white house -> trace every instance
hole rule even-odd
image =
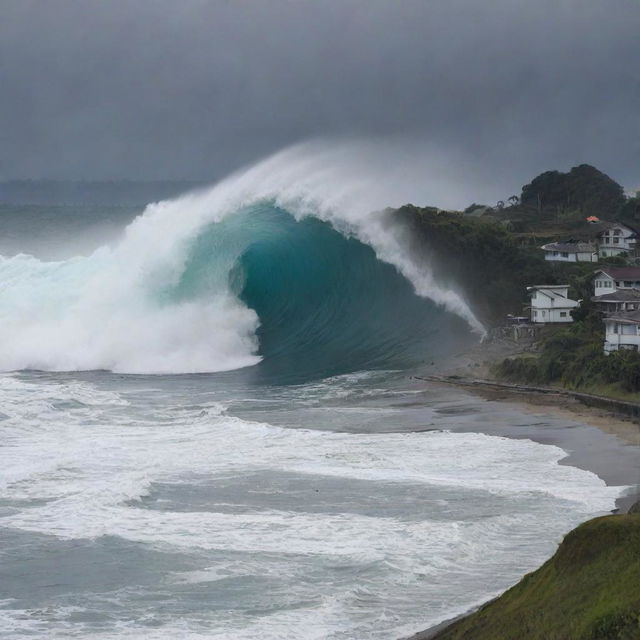
[[[636,249],[636,245],[638,234],[638,230],[622,223],[616,222],[614,223],[607,223],[605,229],[598,234],[598,251],[600,257],[608,257],[628,254]]]
[[[538,286],[526,287],[531,297],[531,321],[534,323],[569,323],[574,321],[569,312],[579,306],[579,302],[568,298],[568,291],[569,285],[552,285],[546,286],[542,286]]]
[[[585,242],[567,242],[565,243],[552,243],[546,244],[541,247],[545,254],[545,260],[549,261],[572,262],[598,262],[598,256],[597,248],[594,244]]]
[[[633,350],[638,351],[640,344],[640,311],[634,311],[632,312],[620,312],[605,318],[605,335],[604,350],[605,354],[620,350]]]
[[[594,277],[594,295],[598,296],[622,289],[640,289],[640,267],[604,267],[595,272]]]

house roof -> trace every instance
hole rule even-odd
[[[569,300],[568,296],[563,295],[560,293],[556,291],[552,290],[546,290],[542,289],[544,290],[540,290],[540,292],[549,297],[553,299],[565,300]]]
[[[640,324],[640,310],[635,311],[625,312],[616,312],[605,317],[604,321],[609,320],[614,320],[618,322],[636,324]]]
[[[558,251],[572,253],[581,253],[585,252],[592,253],[595,251],[595,245],[587,242],[559,242],[557,243],[551,243],[543,245],[541,248],[546,251]]]
[[[552,300],[562,302],[564,306],[560,307],[555,307],[556,309],[565,308],[572,308],[579,305],[580,303],[570,298],[566,295],[569,285],[552,285],[548,286],[536,286],[526,287],[528,292],[538,291]],[[560,290],[564,291],[561,294]]]
[[[640,290],[636,289],[621,289],[614,292],[592,297],[591,300],[594,302],[623,302],[636,301],[640,302]]]
[[[633,279],[640,280],[640,267],[602,267],[594,272],[594,276],[600,273],[604,273],[615,280]]]

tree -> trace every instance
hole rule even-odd
[[[640,224],[640,196],[635,196],[637,197],[628,198],[621,208],[618,214],[617,219],[623,222],[626,222],[630,224]]]
[[[548,171],[541,174],[522,188],[521,201],[523,205],[534,207],[540,212],[544,210],[558,214],[577,211],[585,215],[596,215],[600,217],[614,217],[624,204],[625,200],[623,188],[608,176],[591,165],[584,164],[572,168],[567,174],[556,171]]]

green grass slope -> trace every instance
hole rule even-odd
[[[585,523],[568,534],[553,557],[539,569],[523,578],[521,582],[473,614],[453,624],[434,636],[439,640],[640,640],[640,513],[598,518]]]

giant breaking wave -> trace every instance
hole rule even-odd
[[[427,262],[410,257],[402,240],[402,232],[380,208],[382,195],[374,182],[345,167],[354,163],[346,154],[318,147],[299,146],[284,151],[206,190],[184,195],[176,200],[152,204],[125,229],[122,239],[113,247],[103,247],[91,255],[48,263],[27,255],[0,258],[0,328],[3,338],[0,369],[85,370],[103,369],[129,373],[176,373],[224,371],[261,364],[253,370],[325,375],[363,368],[404,366],[448,353],[457,340],[483,329],[459,293],[437,285]]]

